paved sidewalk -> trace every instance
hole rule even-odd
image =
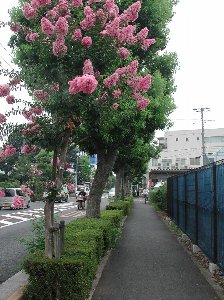
[[[138,200],[136,200],[131,214],[126,221],[121,239],[112,253],[102,274],[101,279],[91,300],[182,300],[207,300],[220,299],[217,295],[196,266],[188,254],[183,248],[150,206]]]

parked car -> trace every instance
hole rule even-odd
[[[87,196],[88,196],[90,192],[90,188],[87,186],[82,185],[78,185],[77,188],[75,195],[76,197],[76,199],[79,193],[83,188],[84,191],[84,193],[85,191]]]
[[[165,183],[166,182],[161,181],[157,182],[153,187],[152,185],[151,190],[155,190],[159,188],[165,184]]]
[[[110,189],[108,193],[108,198],[114,198],[115,196],[115,187],[114,187]]]
[[[2,190],[4,192],[4,196],[0,196],[0,209],[5,208],[15,209],[18,208],[28,208],[30,207],[30,203],[31,201],[29,196],[25,195],[21,189],[22,188],[4,188],[6,189]],[[24,201],[19,201],[21,199]],[[17,199],[15,198],[17,195]]]
[[[68,202],[69,198],[69,192],[67,186],[68,185],[63,185],[60,191],[56,196],[55,202],[60,202],[65,201],[63,202]],[[48,195],[48,192],[44,192],[43,195],[43,201],[45,201]]]

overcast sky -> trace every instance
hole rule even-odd
[[[211,109],[203,115],[205,120],[214,120],[205,123],[205,128],[224,128],[224,117],[223,90],[224,84],[223,80],[224,64],[224,43],[222,42],[224,25],[224,20],[223,16],[224,8],[224,0],[181,0],[175,9],[176,13],[170,25],[170,40],[168,50],[177,52],[179,63],[179,69],[175,77],[175,82],[177,86],[177,91],[174,96],[177,109],[170,115],[175,125],[169,130],[196,129],[201,128],[200,114],[193,111],[194,108],[207,107]],[[2,43],[6,47],[9,32],[0,30],[0,60],[5,67],[10,67],[4,62],[3,58],[10,64],[10,57],[1,45]],[[1,2],[0,20],[7,20],[7,10],[11,7],[17,4],[17,0],[9,0]],[[1,99],[0,108],[0,112],[6,109]]]

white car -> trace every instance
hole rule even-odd
[[[114,187],[110,189],[108,193],[108,198],[114,198],[115,196],[115,187]]]

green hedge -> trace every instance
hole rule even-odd
[[[132,204],[130,201],[122,200],[114,200],[116,201],[112,201],[106,206],[106,210],[120,210],[122,211],[124,216],[128,215],[130,211]]]
[[[150,202],[152,202],[155,206],[158,209],[166,212],[167,210],[167,187],[165,183],[164,185],[158,188],[151,190],[149,196]]]
[[[100,258],[104,255],[106,251],[114,245],[120,233],[120,227],[123,217],[122,211],[109,210],[101,212],[101,219],[95,219],[79,218],[66,225],[65,230],[65,254],[59,259],[53,259],[51,260],[43,256],[43,251],[36,252],[24,262],[24,269],[29,275],[29,281],[24,294],[24,299],[35,300],[83,300],[87,299],[92,285]]]

